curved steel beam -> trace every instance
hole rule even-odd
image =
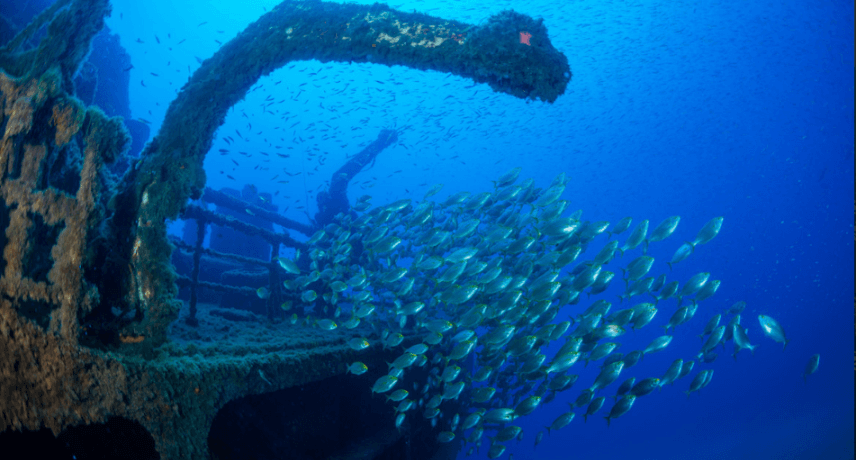
[[[165,339],[166,327],[176,318],[180,304],[176,299],[175,276],[169,262],[172,248],[166,237],[165,220],[177,217],[189,198],[198,198],[205,186],[204,157],[210,148],[215,132],[222,124],[229,109],[242,99],[259,78],[292,61],[315,59],[320,61],[367,62],[451,73],[490,85],[495,90],[521,98],[541,99],[551,103],[564,92],[571,76],[567,58],[552,46],[542,21],[511,11],[504,11],[488,19],[484,25],[477,26],[416,13],[400,12],[381,4],[367,5],[341,4],[311,0],[284,2],[260,18],[203,63],[182,89],[167,111],[161,130],[144,151],[142,158],[125,178],[117,200],[117,212],[113,219],[117,240],[124,245],[123,258],[131,262],[133,276],[122,284],[134,293],[132,301],[146,312],[143,322],[130,325],[127,334],[146,335],[154,340],[146,346],[155,346]]]

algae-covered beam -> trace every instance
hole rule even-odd
[[[143,152],[142,158],[124,179],[113,222],[116,243],[124,246],[122,253],[141,273],[144,295],[137,294],[133,300],[150,313],[126,332],[135,333],[164,331],[176,317],[180,303],[175,300],[174,274],[169,260],[172,247],[167,240],[165,222],[178,216],[189,198],[199,199],[205,186],[204,156],[211,147],[214,134],[224,121],[228,110],[245,96],[250,87],[261,77],[292,61],[313,59],[323,62],[368,62],[390,66],[397,65],[454,74],[487,84],[496,91],[523,98],[552,102],[563,93],[571,77],[567,58],[552,46],[543,22],[512,11],[498,13],[479,26],[417,13],[405,13],[381,4],[365,5],[290,0],[280,4],[248,27],[201,64],[168,108],[160,131]]]
[[[209,248],[202,248],[201,251],[202,254],[246,264],[267,267],[271,262],[260,259],[216,251]],[[179,248],[191,254],[195,251],[195,246],[183,242],[179,240],[172,240],[171,242]]]
[[[249,287],[228,285],[224,284],[202,281],[197,281],[197,285],[198,287],[214,291],[230,293],[251,297],[256,295],[256,290]],[[192,279],[183,275],[179,275],[176,279],[176,283],[181,287],[190,287],[193,283]]]
[[[12,40],[0,49],[0,67],[7,73],[17,77],[28,76],[37,78],[48,71],[51,67],[57,66],[61,69],[62,89],[69,94],[74,94],[73,76],[90,51],[91,40],[104,26],[104,17],[110,13],[109,0],[59,0],[40,14]],[[50,21],[47,27],[47,33],[41,40],[38,47],[21,52],[16,51],[25,41],[37,33],[47,21]]]
[[[188,219],[203,219],[210,223],[224,227],[228,227],[248,235],[257,235],[264,239],[271,244],[284,244],[287,246],[300,249],[305,249],[306,245],[291,238],[288,234],[274,232],[236,219],[232,217],[223,215],[200,207],[195,205],[190,205],[185,210],[181,217]]]
[[[308,236],[312,235],[317,229],[309,225],[289,219],[280,214],[262,208],[251,204],[222,192],[206,187],[201,198],[204,201],[208,202],[242,213],[248,210],[257,216],[288,229],[295,230]]]
[[[377,139],[351,158],[333,174],[328,191],[318,193],[317,198],[318,212],[315,217],[316,224],[322,226],[332,222],[338,213],[347,213],[350,208],[347,198],[347,188],[349,183],[365,166],[374,161],[378,154],[390,145],[396,142],[398,138],[396,130],[382,130],[379,134]]]
[[[71,0],[57,0],[40,13],[25,27],[21,30],[7,43],[0,47],[0,55],[8,53],[13,53],[24,43],[35,35],[47,22],[52,20],[58,11],[68,5]],[[77,6],[83,6],[82,2],[78,2]]]

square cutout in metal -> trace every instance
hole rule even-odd
[[[29,217],[33,223],[31,230],[30,245],[26,253],[22,259],[22,277],[26,277],[31,279],[36,282],[48,282],[47,275],[53,265],[53,260],[51,256],[51,249],[56,243],[59,235],[65,225],[63,224],[53,225],[47,225],[41,215],[28,213]]]

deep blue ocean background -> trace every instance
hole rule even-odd
[[[445,183],[437,200],[464,189],[474,193],[492,190],[491,180],[518,165],[543,188],[562,170],[571,178],[563,197],[588,220],[650,219],[652,227],[671,214],[683,217],[675,236],[651,246],[656,275],[669,270],[662,262],[713,217],[725,216],[721,234],[671,271],[669,279],[687,280],[693,273],[708,271],[723,283],[715,296],[703,303],[693,321],[677,329],[671,347],[628,370],[603,394],[612,394],[624,378],[660,376],[676,357],[690,358],[700,349],[699,334],[708,318],[739,300],[748,302],[742,320],[757,351],[741,353],[736,361],[720,349],[711,384],[699,394],[684,396],[691,377],[644,398],[608,428],[602,419],[612,402],[583,424],[581,408],[573,422],[532,449],[536,433],[551,423],[595,376],[597,366],[571,368],[582,375],[578,384],[518,423],[524,428],[524,441],[507,443],[515,459],[853,459],[854,384],[851,364],[854,280],[852,199],[854,190],[854,6],[852,1],[699,2],[679,1],[395,1],[390,6],[476,24],[506,8],[544,19],[553,44],[569,58],[573,76],[566,93],[553,104],[520,100],[452,75],[367,64],[295,62],[262,79],[229,114],[205,163],[209,187],[241,187],[247,183],[275,196],[273,203],[294,220],[316,212],[314,194],[342,163],[385,128],[408,126],[397,145],[388,149],[350,185],[349,197],[372,194],[375,206],[403,198],[420,199],[432,184]],[[108,25],[131,55],[131,106],[135,118],[145,119],[156,133],[168,105],[198,64],[276,3],[272,1],[226,2],[116,1]],[[791,341],[786,350],[761,334],[757,314],[771,315],[783,325]],[[623,352],[643,347],[660,332],[651,328],[621,337]],[[801,374],[811,354],[820,353],[820,369],[804,383]],[[662,303],[655,324],[665,324],[675,307],[673,299]],[[230,146],[221,141],[237,129],[246,140]],[[255,153],[251,156],[216,154],[218,148]],[[289,153],[289,158],[254,154],[259,151]],[[589,304],[585,301],[560,315],[577,313]],[[283,171],[306,173],[288,178]]]

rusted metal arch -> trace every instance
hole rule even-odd
[[[126,177],[117,200],[117,213],[113,220],[113,228],[124,257],[133,267],[132,275],[121,284],[134,294],[131,301],[145,312],[143,321],[129,325],[123,333],[146,336],[145,347],[150,350],[165,341],[167,326],[177,318],[180,302],[175,299],[177,291],[169,259],[172,248],[167,239],[165,221],[177,217],[190,198],[199,198],[205,185],[204,156],[211,146],[214,133],[224,121],[227,111],[240,100],[259,78],[292,61],[314,59],[322,61],[365,62],[447,72],[489,84],[493,89],[522,98],[541,99],[551,103],[563,93],[571,76],[566,57],[552,46],[542,21],[510,11],[499,13],[480,26],[413,13],[400,12],[381,4],[369,5],[339,4],[310,0],[284,2],[252,24],[200,66],[170,106],[160,131],[143,153],[143,157]]]

